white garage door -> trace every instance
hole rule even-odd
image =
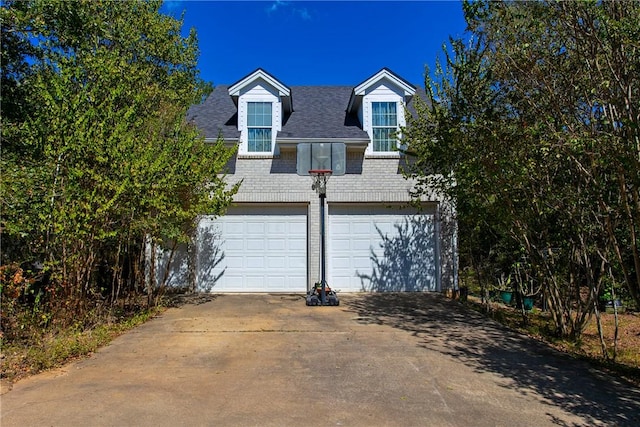
[[[438,286],[436,277],[437,265],[436,240],[436,230],[433,213],[419,214],[415,211],[402,210],[376,205],[329,205],[328,250],[328,285],[344,292],[373,291],[436,291]]]
[[[260,206],[231,207],[225,216],[217,218],[203,218],[199,224],[197,248],[197,285],[199,290],[215,292],[302,292],[306,291],[307,273],[307,207],[299,205],[289,206]]]

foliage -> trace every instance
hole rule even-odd
[[[640,115],[638,108],[640,57],[640,4],[632,2],[494,2],[483,1],[463,3],[470,39],[469,43],[452,39],[444,68],[438,67],[434,78],[427,77],[425,84],[429,99],[417,106],[417,117],[410,119],[404,133],[409,151],[416,159],[409,174],[417,179],[416,196],[438,187],[455,202],[459,218],[463,267],[474,267],[478,281],[489,283],[511,270],[524,256],[528,262],[520,267],[520,274],[541,287],[559,336],[579,337],[594,309],[605,278],[624,284],[637,301],[640,297],[640,260],[637,235],[640,224]]]
[[[64,329],[57,330],[47,329],[33,330],[30,339],[13,340],[2,338],[3,357],[2,362],[2,378],[13,382],[25,376],[34,374],[49,369],[57,367],[74,359],[90,354],[108,343],[121,334],[145,322],[152,317],[163,310],[162,306],[149,309],[143,309],[136,307],[120,313],[109,322],[104,322],[88,327],[82,327],[80,323]]]
[[[220,142],[206,144],[196,127],[185,120],[188,107],[203,100],[212,88],[198,77],[197,62],[198,50],[195,30],[185,37],[181,36],[182,21],[159,13],[160,1],[5,1],[0,9],[2,21],[2,153],[0,164],[4,175],[0,186],[3,249],[1,263],[14,273],[3,274],[2,291],[3,317],[10,304],[20,304],[33,310],[44,309],[46,316],[71,318],[97,304],[113,305],[144,291],[154,304],[155,283],[145,283],[145,266],[146,248],[166,239],[188,242],[198,214],[222,214],[236,188],[228,189],[221,174],[233,152]],[[18,285],[16,272],[26,279]]]

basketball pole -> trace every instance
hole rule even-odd
[[[325,264],[326,266],[325,257],[325,214],[325,202],[326,194],[323,190],[319,192],[320,212],[320,223],[321,257],[321,305],[326,305],[326,287]]]

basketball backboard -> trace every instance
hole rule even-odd
[[[296,166],[298,175],[306,176],[310,175],[309,170],[331,170],[334,176],[345,175],[346,153],[346,147],[344,143],[329,143],[319,142],[317,143],[299,143],[297,146],[297,162]]]

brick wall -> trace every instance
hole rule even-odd
[[[242,179],[242,184],[239,191],[234,198],[234,203],[308,203],[309,234],[308,239],[308,278],[309,286],[320,277],[319,270],[320,248],[319,223],[319,198],[315,191],[311,189],[312,178],[308,176],[297,176],[296,171],[296,150],[283,152],[275,158],[238,157],[230,163],[227,181],[232,184]],[[391,156],[383,157],[365,157],[363,153],[348,151],[347,156],[346,175],[330,177],[327,187],[327,203],[385,203],[398,203],[409,202],[413,182],[404,178],[402,174],[403,159]],[[442,288],[454,287],[455,279],[454,272],[450,271],[452,260],[443,260],[440,266],[448,266],[441,280]],[[455,245],[455,233],[450,236],[441,236],[442,254],[447,257],[453,256],[451,250]],[[427,201],[440,202],[437,197],[432,197]],[[450,215],[442,219],[447,222]],[[325,206],[325,215],[329,212]]]

